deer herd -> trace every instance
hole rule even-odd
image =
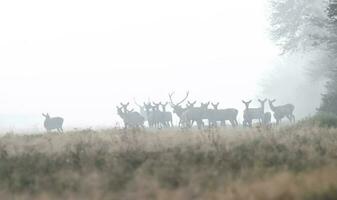
[[[131,103],[121,104],[117,108],[117,113],[123,120],[125,128],[129,128],[144,127],[145,122],[147,122],[149,128],[162,128],[173,127],[173,118],[172,113],[167,111],[167,107],[169,104],[175,115],[179,118],[179,122],[178,126],[182,128],[191,128],[195,123],[200,130],[205,126],[205,121],[208,122],[208,127],[217,127],[220,123],[220,126],[226,126],[226,121],[230,122],[231,126],[235,127],[239,126],[237,119],[239,111],[236,108],[219,109],[219,103],[212,103],[208,102],[199,104],[201,105],[196,107],[196,101],[192,102],[188,101],[184,108],[182,105],[187,99],[189,95],[188,91],[183,99],[174,103],[173,97],[174,92],[168,95],[170,101],[165,103],[147,102],[142,105],[137,103],[135,99],[133,100],[140,110],[138,112],[128,108]],[[245,106],[243,114],[243,121],[242,125],[246,127],[252,127],[253,123],[253,120],[258,120],[259,124],[267,127],[271,126],[271,122],[272,114],[269,112],[265,112],[265,106],[267,99],[262,100],[258,99],[261,107],[252,108],[248,105],[253,101],[241,101]],[[273,104],[276,100],[268,100],[269,106],[278,125],[283,118],[287,118],[291,122],[295,122],[295,117],[293,113],[295,108],[293,104],[289,104],[277,106]]]
[[[173,127],[173,118],[172,113],[167,111],[167,106],[170,105],[173,110],[173,113],[179,118],[179,122],[178,126],[182,128],[192,128],[195,122],[199,130],[206,126],[203,122],[207,121],[209,127],[226,126],[226,121],[230,122],[232,127],[238,127],[239,125],[237,120],[238,114],[238,110],[234,108],[219,109],[219,103],[212,103],[208,102],[199,104],[201,105],[196,107],[196,101],[192,102],[188,101],[184,108],[182,105],[187,99],[189,95],[188,91],[184,98],[178,102],[174,102],[173,98],[174,92],[168,95],[170,101],[165,103],[148,102],[141,105],[134,100],[135,104],[139,107],[139,112],[138,112],[128,108],[131,103],[121,104],[117,108],[117,113],[123,120],[125,128],[137,128],[144,127],[145,122],[147,122],[149,128],[164,128]],[[259,125],[267,127],[271,127],[271,122],[272,114],[269,112],[265,112],[265,106],[267,99],[262,100],[258,99],[261,107],[251,108],[249,106],[252,101],[241,101],[245,106],[243,113],[243,121],[242,125],[245,127],[253,127],[253,120],[258,120]],[[295,107],[291,104],[276,106],[273,104],[276,100],[268,100],[269,106],[278,125],[283,118],[287,118],[291,123],[295,121],[294,111]],[[63,132],[63,118],[59,117],[50,117],[49,114],[41,114],[45,117],[44,126],[48,132],[55,129],[59,132]]]

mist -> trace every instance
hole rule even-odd
[[[300,119],[314,115],[316,113],[321,101],[321,95],[324,91],[324,87],[326,80],[322,75],[316,72],[313,74],[311,69],[314,63],[313,60],[320,56],[319,51],[314,53],[308,54],[299,53],[290,55],[281,56],[277,59],[275,59],[272,69],[266,71],[264,77],[260,82],[262,90],[261,92],[271,99],[276,99],[276,105],[281,105],[290,102],[294,104],[296,108],[296,115],[297,119]]]
[[[150,1],[139,2],[132,0],[120,2],[101,1],[97,3],[90,1],[68,1],[48,2],[35,0],[29,2],[19,0],[0,3],[0,64],[2,71],[0,75],[0,130],[42,129],[43,113],[65,117],[65,127],[108,127],[115,126],[122,122],[116,113],[116,106],[121,102],[131,102],[132,108],[137,109],[133,99],[140,103],[147,101],[168,101],[168,93],[175,91],[175,99],[181,99],[186,91],[190,91],[189,99],[204,102],[208,101],[219,102],[221,108],[232,107],[240,110],[239,119],[245,106],[240,101],[254,99],[252,106],[257,106],[257,98],[276,98],[278,103],[293,103],[296,107],[295,113],[300,117],[304,117],[314,112],[319,101],[322,85],[319,81],[314,83],[302,73],[304,62],[300,57],[280,58],[280,49],[269,39],[268,0],[253,2],[249,0],[226,2],[216,0],[208,2],[187,0],[166,2]]]

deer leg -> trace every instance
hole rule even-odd
[[[235,122],[232,120],[230,120],[230,122],[233,128],[235,127]]]
[[[276,125],[280,125],[278,124],[282,121],[279,119],[276,120]]]

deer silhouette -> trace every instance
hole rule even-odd
[[[207,113],[208,113],[209,117],[209,122],[211,125],[216,127],[217,126],[217,122],[220,121],[222,125],[226,125],[226,123],[227,119],[231,123],[232,127],[234,127],[238,126],[237,118],[238,112],[238,110],[233,108],[222,109],[218,109],[219,103],[220,102],[216,103],[217,104],[212,103],[213,109],[209,109]]]
[[[197,123],[198,128],[200,129],[204,126],[203,119],[208,119],[207,112],[210,102],[206,102],[208,103],[201,103],[201,106],[199,107],[194,107],[186,109],[184,113],[183,111],[182,118],[182,123],[186,129],[192,127],[194,121],[198,122]]]
[[[147,121],[147,116],[146,112],[145,107],[139,104],[138,103],[135,98],[133,99],[135,104],[139,109],[139,113],[144,117],[145,121]]]
[[[60,133],[64,132],[63,131],[63,126],[62,128],[64,120],[64,119],[60,117],[53,117],[51,118],[49,114],[45,114],[41,113],[43,114],[41,115],[45,117],[44,126],[47,131],[48,132],[49,132],[55,129]]]
[[[264,112],[265,102],[268,100],[266,99],[262,100],[258,99],[258,100],[260,103],[260,107],[258,108],[249,108],[249,104],[253,101],[251,100],[247,102],[246,102],[242,100],[242,101],[245,105],[245,108],[243,118],[244,118],[243,125],[246,126],[252,127],[252,121],[255,119],[259,120],[260,125],[264,116]]]
[[[151,128],[156,126],[155,112],[154,112],[152,104],[150,102],[148,103],[144,103],[143,102],[146,113],[149,127]]]
[[[171,112],[167,112],[166,109],[167,104],[168,106],[168,102],[164,103],[160,102],[159,104],[161,105],[162,109],[163,121],[165,125],[169,127],[173,127],[173,121],[172,114]]]
[[[295,108],[295,106],[291,104],[287,104],[278,106],[274,106],[273,104],[276,100],[275,99],[267,101],[269,102],[270,109],[275,113],[273,115],[276,121],[276,124],[279,124],[284,117],[287,117],[290,122],[295,122],[295,117],[293,113]]]
[[[124,124],[125,128],[131,127],[132,128],[137,128],[144,127],[144,122],[145,120],[143,116],[142,116],[137,112],[133,112],[133,110],[125,110],[124,112],[124,109],[125,108],[116,106],[118,115],[123,119]]]
[[[265,112],[262,120],[262,124],[266,127],[271,127],[271,113],[269,112]]]
[[[182,108],[181,104],[187,99],[189,95],[189,91],[187,91],[185,96],[182,100],[177,103],[174,103],[172,99],[172,95],[173,96],[175,92],[170,93],[169,95],[170,103],[171,108],[172,106],[173,112],[174,113],[179,117],[179,124],[177,125],[181,126],[182,124],[182,117],[183,113],[187,110],[186,108]]]

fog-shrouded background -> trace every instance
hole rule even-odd
[[[114,126],[121,121],[116,114],[115,106],[121,102],[130,101],[133,105],[133,97],[139,102],[148,101],[168,101],[168,92],[176,91],[174,99],[178,100],[182,98],[187,90],[190,91],[190,100],[221,102],[220,107],[235,107],[241,111],[244,107],[241,99],[277,98],[279,103],[294,103],[298,108],[297,116],[304,116],[314,111],[319,99],[320,85],[315,83],[309,84],[304,80],[301,66],[306,62],[297,57],[283,61],[280,57],[280,52],[270,39],[268,29],[268,0],[219,1],[180,0],[164,1],[152,0],[138,1],[134,0],[118,1],[64,0],[55,1],[35,0],[30,1],[18,0],[0,1],[0,130],[19,130],[24,129],[41,130],[43,119],[40,113],[49,112],[51,116],[63,116],[67,127]],[[296,94],[303,98],[307,95],[311,96],[310,102],[298,103]],[[312,85],[317,88],[312,91]],[[258,105],[256,100],[252,105]]]

